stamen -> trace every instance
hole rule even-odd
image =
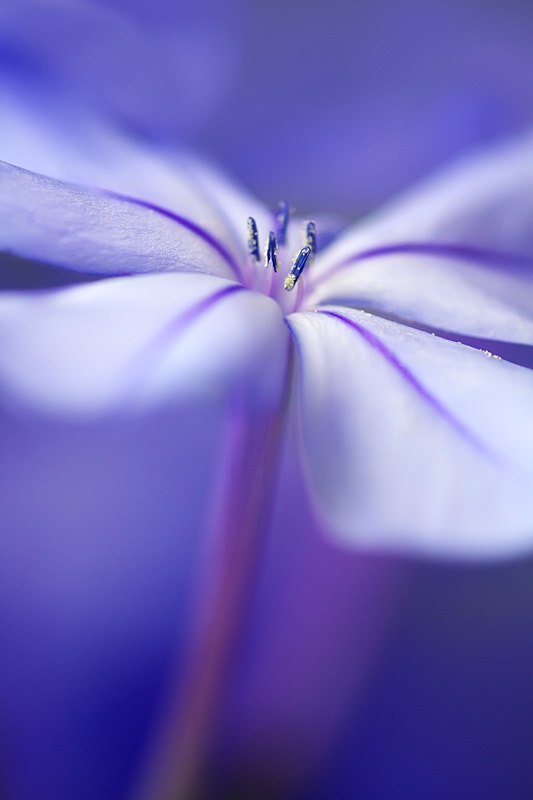
[[[289,274],[284,281],[284,287],[287,291],[291,291],[296,284],[311,255],[311,248],[308,246],[304,246],[300,251],[294,260],[293,266]]]
[[[277,240],[280,246],[284,246],[286,243],[287,232],[290,213],[289,205],[287,201],[279,201],[276,213],[276,230]]]
[[[314,221],[308,221],[306,228],[306,233],[305,237],[306,243],[310,248],[311,252],[311,258],[315,257],[317,250],[317,244],[316,225]]]
[[[260,262],[259,243],[258,230],[256,222],[253,217],[249,217],[247,221],[248,243],[248,250],[251,258],[257,262]]]
[[[270,231],[269,234],[265,249],[265,267],[268,267],[271,263],[273,268],[274,272],[278,273],[277,243],[277,241],[274,232]]]

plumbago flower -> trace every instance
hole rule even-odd
[[[530,345],[533,341],[527,156],[533,146],[528,139],[477,159],[436,180],[349,231],[315,257],[320,235],[314,222],[290,221],[286,202],[272,214],[192,158],[166,163],[126,142],[108,141],[110,160],[113,146],[123,150],[110,175],[92,163],[91,183],[107,187],[101,190],[52,179],[4,162],[2,169],[2,250],[104,280],[61,291],[2,296],[3,349],[0,362],[4,392],[14,402],[54,414],[88,418],[104,414],[139,413],[170,398],[231,397],[245,408],[274,415],[277,425],[289,408],[297,411],[301,428],[302,462],[316,510],[329,534],[349,546],[364,544],[442,554],[485,556],[514,552],[531,544],[533,509],[528,488],[533,466],[533,436],[528,429],[532,373],[485,350],[486,341]],[[63,166],[70,160],[63,152],[58,160],[65,175],[75,179],[90,172],[87,164]],[[479,340],[479,350],[452,340]],[[266,458],[261,447],[251,461]],[[267,240],[263,259],[260,237]]]
[[[133,627],[150,618],[143,640],[120,630],[132,661],[160,640],[149,609],[169,597],[168,619],[177,605],[192,612],[179,615],[180,694],[161,728],[145,796],[190,796],[206,750],[208,734],[246,600],[275,494],[284,496],[283,514],[297,527],[302,480],[324,535],[347,551],[361,546],[436,555],[483,558],[515,554],[530,547],[533,537],[533,428],[530,424],[533,375],[524,365],[533,339],[532,139],[528,138],[477,158],[435,180],[321,248],[328,233],[315,221],[292,219],[285,203],[273,214],[207,166],[185,155],[162,154],[84,120],[73,138],[59,138],[57,124],[35,128],[14,112],[4,126],[0,171],[0,245],[6,290],[0,297],[0,352],[1,422],[11,460],[2,464],[1,524],[6,534],[2,598],[24,624],[33,624],[36,598],[58,611],[116,636],[106,604],[113,606],[117,563],[132,588],[118,617]],[[94,560],[101,564],[98,610],[87,611],[80,587]],[[152,528],[159,530],[155,552],[138,544]],[[62,739],[62,714],[55,714],[49,739]],[[2,681],[8,709],[18,673]],[[285,435],[292,442],[291,456],[282,458]],[[106,796],[95,783],[87,796]],[[69,641],[75,668],[78,643]],[[159,567],[164,552],[169,571]],[[24,592],[30,580],[35,596]]]

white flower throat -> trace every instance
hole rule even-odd
[[[281,283],[277,283],[272,273],[277,274],[284,262],[283,250],[286,246],[290,214],[289,204],[285,201],[280,201],[275,213],[275,231],[270,230],[265,244],[263,260],[264,266],[270,273],[267,280],[262,281],[262,290],[271,296],[280,299]],[[316,226],[314,221],[309,221],[305,224],[304,237],[304,244],[292,260],[292,265],[283,282],[283,288],[289,292],[293,290],[306,267],[312,263],[317,251],[317,241]],[[262,259],[260,251],[258,227],[254,218],[250,216],[247,221],[247,240],[250,265],[253,269],[260,264]],[[257,289],[256,276],[252,275],[252,282]]]

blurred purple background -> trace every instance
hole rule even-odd
[[[530,3],[471,0],[372,0],[321,2],[267,0],[248,4],[247,39],[240,38],[241,67],[222,114],[217,114],[209,131],[200,136],[200,143],[261,194],[273,199],[285,192],[297,206],[358,213],[372,207],[441,164],[477,145],[515,131],[533,121],[533,91],[529,76],[533,68],[533,7]]]
[[[65,93],[70,102],[94,106],[145,137],[186,145],[215,160],[267,202],[286,197],[301,210],[319,209],[353,216],[368,211],[431,170],[480,145],[517,132],[533,123],[533,4],[516,0],[322,0],[238,0],[190,2],[117,0],[88,3],[20,2],[0,7],[0,52],[5,70]],[[489,566],[413,563],[368,557],[357,565],[346,555],[313,539],[312,555],[298,555],[301,573],[293,569],[301,535],[312,535],[311,522],[300,523],[296,544],[286,544],[286,572],[279,578],[275,559],[264,568],[285,599],[256,621],[272,646],[265,661],[258,636],[228,692],[226,724],[220,732],[219,759],[213,770],[220,798],[281,797],[286,777],[278,754],[248,755],[249,718],[259,719],[294,691],[301,698],[324,695],[330,703],[346,702],[334,742],[298,800],[531,800],[533,789],[533,560]],[[109,763],[109,794],[99,785],[99,798],[114,798],[128,780],[145,738],[146,722],[170,654],[162,633],[159,648],[119,697],[112,686],[91,720],[90,741],[69,742],[72,771],[90,769],[83,752],[105,750]],[[357,669],[356,646],[362,623],[355,590],[337,587],[336,569],[345,577],[383,572],[384,586],[395,569],[409,576],[408,590],[400,592],[388,623],[386,640],[374,654],[362,693],[334,691],[337,673],[330,672],[331,687],[321,688],[322,673],[311,668],[325,654],[312,648],[332,646],[323,630],[336,625],[339,665]],[[317,618],[314,576],[326,608],[339,616]],[[317,702],[308,725],[323,726],[325,711]],[[43,696],[51,701],[41,719],[54,714],[52,688],[43,682]],[[37,714],[22,699],[12,714]],[[303,628],[283,627],[287,615]],[[373,621],[380,603],[369,606],[368,618]],[[334,604],[327,583],[340,589]],[[325,565],[318,578],[312,574],[316,562]],[[161,628],[174,629],[170,613]],[[289,657],[294,671],[284,672]],[[343,671],[344,690],[351,681]]]
[[[320,2],[304,0],[201,0],[197,2],[114,0],[88,2],[7,0],[0,12],[0,27],[7,31],[11,60],[38,62],[48,76],[73,89],[73,99],[92,100],[144,134],[184,142],[215,159],[269,202],[285,196],[301,210],[318,209],[356,214],[373,207],[433,169],[476,146],[519,131],[533,121],[533,5],[522,0],[335,0]]]

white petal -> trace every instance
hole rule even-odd
[[[36,409],[47,414],[85,417],[137,411],[169,400],[242,395],[253,407],[270,407],[279,402],[287,354],[288,335],[279,308],[272,300],[217,278],[177,273],[110,279],[72,288],[31,294],[11,292],[0,295],[0,381],[2,404]]]
[[[533,180],[533,136],[529,135],[464,160],[401,196],[377,213],[351,228],[328,252],[321,265],[321,270],[339,259],[363,249],[406,240],[455,242],[506,251],[512,246],[512,253],[533,257],[533,231],[530,224],[533,207],[531,184]]]
[[[340,304],[376,312],[423,326],[467,336],[533,345],[533,275],[502,274],[473,265],[432,256],[398,254],[376,257],[340,270],[318,285],[316,290],[306,301],[307,308],[326,303]]]
[[[177,169],[181,169],[198,192],[203,192],[213,210],[218,212],[221,218],[226,224],[228,229],[232,231],[235,242],[241,245],[245,242],[245,235],[247,231],[247,219],[251,216],[256,220],[261,246],[267,240],[269,231],[275,229],[275,222],[273,213],[242,187],[231,180],[219,170],[205,161],[183,153],[178,156],[169,154],[169,158]]]
[[[233,278],[239,277],[240,267],[227,250],[206,230],[198,229],[186,219],[174,218],[147,207],[80,188],[0,162],[0,249],[28,258],[79,271],[97,274],[117,274],[177,270],[203,272]]]
[[[308,464],[311,490],[320,515],[331,533],[349,545],[384,546],[393,550],[468,557],[490,557],[516,553],[533,546],[533,427],[530,422],[533,405],[533,372],[473,349],[361,312],[332,307],[331,313],[344,315],[348,322],[322,313],[295,314],[289,318],[300,350],[301,400],[304,452]]]
[[[307,278],[316,288],[310,292],[308,306],[332,301],[358,305],[434,327],[471,335],[529,342],[531,338],[531,317],[533,313],[533,230],[530,222],[533,215],[533,137],[529,137],[477,156],[438,176],[352,228],[318,260],[314,268],[315,278]],[[387,249],[399,246],[396,254],[387,254]],[[504,306],[509,305],[518,312],[518,316]]]
[[[171,151],[126,134],[87,113],[63,105],[48,95],[41,97],[19,84],[7,83],[0,87],[0,101],[3,110],[0,131],[0,159],[32,171],[65,181],[104,189],[152,203],[187,217],[211,232],[239,259],[246,254],[246,217],[252,214],[264,220],[269,213],[255,200],[232,184],[216,171],[181,151]]]

